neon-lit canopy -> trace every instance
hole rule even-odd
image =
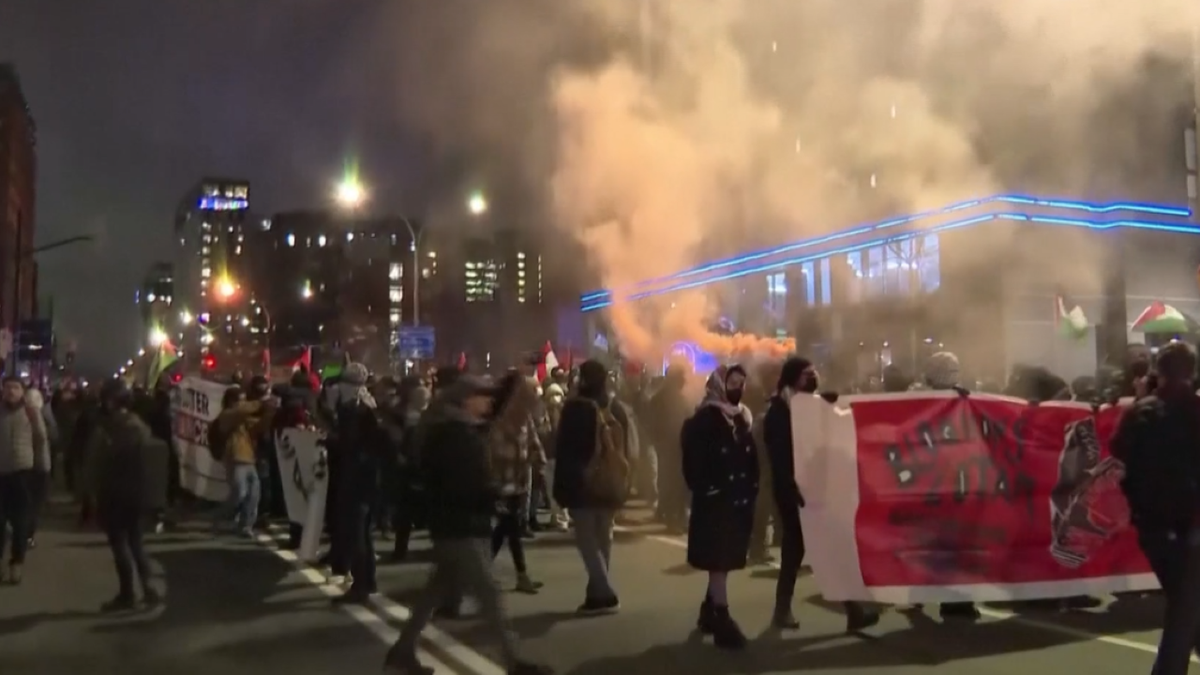
[[[1200,225],[1190,222],[1191,212],[1187,207],[1129,202],[1099,203],[1015,195],[998,195],[991,197],[957,203],[939,209],[852,227],[826,235],[702,264],[670,275],[644,281],[622,290],[620,294],[630,300],[699,287],[814,260],[995,220],[1005,220],[1102,230],[1120,227],[1200,235]],[[604,308],[612,304],[612,291],[605,289],[582,294],[581,309],[586,312]]]

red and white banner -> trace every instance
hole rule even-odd
[[[1033,404],[1005,397],[949,392],[913,392],[845,397],[833,405],[816,396],[798,395],[791,402],[797,481],[808,506],[801,510],[807,553],[818,587],[827,599],[904,603],[1038,599],[1157,588],[1157,582],[1139,549],[1119,483],[1125,468],[1108,454],[1107,445],[1121,413],[1120,407],[1099,409],[1076,403]]]

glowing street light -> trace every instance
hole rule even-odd
[[[311,286],[311,283],[306,281],[302,288],[301,293],[301,298],[305,300],[311,299],[314,293]]]
[[[194,318],[191,313],[186,310],[180,311],[180,322],[184,325],[190,325]]]
[[[152,328],[149,334],[148,341],[151,347],[158,348],[168,341],[168,335],[160,328]],[[145,351],[144,349],[139,352],[139,355],[144,355]]]
[[[486,197],[482,193],[476,192],[469,197],[467,203],[468,210],[472,215],[479,216],[487,212],[489,207]]]
[[[217,281],[216,290],[219,297],[223,300],[227,300],[233,297],[236,293],[236,287],[230,278],[222,278]]]
[[[366,191],[363,185],[355,179],[345,179],[336,186],[335,197],[338,203],[346,208],[354,209],[362,205],[366,200]]]

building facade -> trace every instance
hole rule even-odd
[[[1188,207],[1134,203],[1102,203],[1003,195],[950,205],[939,210],[836,230],[825,235],[715,261],[616,291],[636,312],[659,312],[678,294],[703,293],[720,314],[713,321],[733,331],[794,339],[800,352],[811,356],[841,381],[860,381],[892,363],[914,373],[931,353],[948,349],[959,355],[965,371],[977,379],[1001,379],[1017,363],[1043,364],[1065,377],[1095,374],[1097,364],[1119,362],[1130,342],[1153,342],[1132,329],[1132,320],[1154,301],[1168,303],[1193,316],[1200,314],[1200,293],[1195,278],[1200,259],[1200,231]],[[602,289],[580,297],[588,342],[610,352],[619,342],[603,311],[614,303],[614,293]],[[1060,298],[1068,311],[1078,305],[1093,327],[1082,339],[1068,340],[1058,335]]]
[[[224,369],[244,369],[260,361],[264,342],[261,335],[263,329],[244,289],[248,257],[245,241],[248,230],[259,226],[250,212],[250,183],[244,180],[211,177],[200,180],[181,200],[175,218],[176,251],[173,267],[173,326],[163,326],[168,335],[179,335],[186,359],[194,360],[206,353],[214,354]]]
[[[135,302],[138,304],[143,325],[143,337],[149,342],[154,342],[156,338],[161,337],[176,341],[180,339],[183,326],[177,312],[173,312],[174,302],[174,267],[172,263],[160,260],[149,267],[135,295]],[[176,334],[169,334],[167,330],[174,330],[178,327]]]
[[[0,324],[11,331],[20,321],[36,316],[37,280],[36,263],[31,255],[36,229],[36,189],[37,175],[36,126],[13,65],[0,63]]]
[[[436,313],[436,309],[417,299],[414,287],[420,291],[423,300],[439,276],[437,250],[425,247],[420,222],[400,216],[362,216],[336,211],[279,212],[248,234],[246,245],[252,262],[246,273],[249,293],[259,310],[270,317],[272,347],[281,353],[305,345],[348,351],[352,357],[381,372],[396,368],[396,350],[401,325],[411,325],[418,310],[424,320]]]

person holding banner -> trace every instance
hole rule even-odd
[[[688,535],[687,561],[693,568],[708,572],[708,587],[699,611],[697,629],[713,636],[716,647],[734,650],[743,649],[748,641],[730,614],[727,593],[727,573],[746,568],[759,483],[759,468],[752,433],[752,415],[742,401],[747,376],[743,367],[735,365],[717,369],[708,379],[705,400],[682,428],[683,475],[692,496]]]
[[[778,521],[781,532],[781,558],[772,625],[779,629],[797,629],[800,625],[793,614],[792,607],[796,581],[805,555],[805,549],[800,510],[805,504],[796,482],[792,422],[789,402],[796,395],[816,396],[819,386],[819,377],[812,363],[800,357],[791,357],[783,364],[775,394],[770,400],[763,422],[763,438],[771,468],[771,492],[777,507]],[[858,632],[879,623],[879,613],[867,611],[861,603],[847,601],[844,605],[847,618],[846,633]]]

